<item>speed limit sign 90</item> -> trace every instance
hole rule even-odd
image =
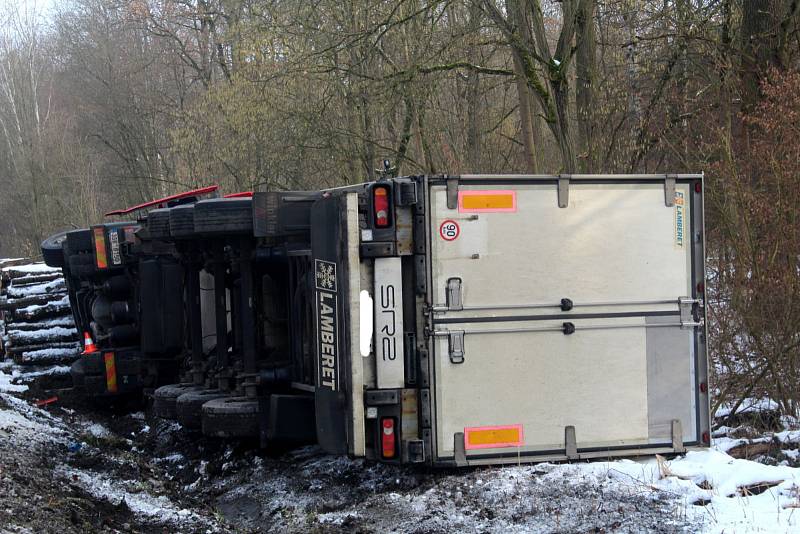
[[[460,228],[457,222],[449,219],[442,222],[439,229],[439,233],[442,239],[446,241],[453,241],[459,236],[460,232]]]

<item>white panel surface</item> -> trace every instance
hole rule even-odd
[[[577,303],[616,300],[655,300],[691,295],[689,239],[685,239],[683,247],[675,246],[675,208],[665,206],[663,184],[571,184],[568,208],[558,208],[556,189],[553,185],[517,185],[517,211],[513,213],[491,213],[469,214],[446,208],[446,191],[442,187],[432,192],[433,215],[432,226],[433,272],[437,303],[445,303],[446,278],[459,277],[464,281],[463,296],[465,306],[557,302],[566,297]],[[451,241],[443,240],[437,231],[442,221],[456,220],[460,227],[459,237]],[[489,188],[485,186],[462,186],[463,190]],[[678,185],[678,191],[683,190],[688,197],[688,186]],[[691,219],[687,205],[684,218]]]
[[[464,330],[464,363],[450,363],[447,337],[437,337],[434,343],[436,441],[440,456],[452,454],[455,434],[469,427],[523,424],[525,450],[564,449],[565,426],[575,426],[578,448],[645,445],[650,442],[648,396],[648,350],[644,311],[678,312],[677,298],[691,294],[691,236],[682,234],[691,216],[688,205],[666,207],[663,183],[590,184],[570,183],[568,207],[559,209],[555,184],[497,185],[495,189],[516,190],[516,212],[463,213],[446,207],[446,190],[440,186],[431,191],[431,236],[433,304],[445,304],[447,279],[455,277],[462,279],[462,306],[484,308],[436,313],[436,330]],[[498,333],[478,333],[490,329],[560,326],[564,320],[575,323],[576,332],[565,336],[561,331]],[[563,319],[535,317],[562,313],[558,308],[512,308],[523,305],[557,303],[565,297],[577,304]],[[439,234],[439,227],[447,220],[458,223],[457,237]],[[459,191],[492,189],[489,185],[461,185]],[[628,305],[623,303],[670,300],[663,304]],[[689,198],[688,184],[678,184],[677,191]],[[482,449],[477,453],[508,452],[508,449]],[[619,303],[594,307],[583,303]],[[690,388],[686,388],[686,403],[690,403]],[[456,322],[471,318],[479,322]],[[624,328],[594,328],[613,325]],[[686,353],[687,366],[692,354]],[[525,320],[508,321],[523,316]]]
[[[446,337],[438,340],[436,361],[438,440],[440,454],[453,451],[453,435],[467,427],[523,424],[525,449],[534,450],[563,449],[565,426],[574,426],[579,447],[646,443],[648,436],[646,329],[634,328],[578,331],[569,337],[557,331],[503,334],[469,334],[465,335],[464,364],[450,364]],[[644,323],[643,319],[628,319],[602,322]],[[463,328],[468,332],[474,325],[460,325],[452,328]],[[546,321],[536,326],[560,324]],[[500,323],[496,327],[509,327],[509,323]],[[581,321],[574,321],[579,329]]]
[[[403,323],[402,303],[403,301],[402,286],[401,258],[397,257],[375,258],[375,281],[373,301],[374,301],[375,318],[374,322],[375,340],[374,348],[376,361],[377,381],[377,388],[403,388],[405,384],[404,369]]]

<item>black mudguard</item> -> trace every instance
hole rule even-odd
[[[320,445],[325,451],[334,454],[346,454],[348,450],[347,429],[347,392],[349,388],[349,368],[347,358],[349,342],[347,338],[347,319],[346,276],[341,271],[341,256],[345,254],[343,229],[345,213],[345,197],[327,197],[316,202],[311,211],[311,229],[312,259],[314,271],[313,292],[316,369],[315,405],[317,438]]]

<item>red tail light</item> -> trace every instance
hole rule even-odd
[[[375,222],[375,226],[383,228],[390,226],[390,199],[388,187],[382,186],[375,186],[373,189],[373,205]]]
[[[396,444],[395,419],[390,417],[381,419],[381,429],[382,457],[386,459],[390,459],[396,457]]]

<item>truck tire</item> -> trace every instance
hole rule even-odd
[[[171,236],[175,238],[194,236],[194,204],[188,204],[174,207],[170,209],[169,218],[169,228]]]
[[[218,199],[210,199],[197,202],[194,206],[194,230],[196,235],[211,236],[226,234],[252,234],[253,230],[252,199],[248,198],[222,198]]]
[[[44,240],[41,244],[42,257],[46,265],[53,267],[64,267],[65,263],[63,247],[63,244],[66,239],[67,231],[63,231],[52,235]]]
[[[176,406],[176,401],[179,396],[190,391],[203,391],[202,387],[193,384],[183,383],[178,384],[171,384],[159,387],[155,391],[153,395],[153,412],[158,417],[166,419],[177,419]]]
[[[204,435],[213,437],[234,438],[256,437],[260,435],[259,417],[259,404],[257,399],[245,397],[225,397],[206,402],[202,408],[202,430]]]
[[[146,224],[150,237],[154,239],[170,238],[170,208],[160,208],[148,212]]]
[[[93,247],[92,234],[90,229],[80,229],[67,232],[66,237],[66,247],[68,254],[75,254],[81,252],[89,252],[93,251]]]
[[[231,396],[219,390],[202,390],[200,391],[190,391],[179,396],[176,400],[176,414],[178,422],[184,427],[191,430],[200,430],[202,427],[202,407],[206,402],[217,399]]]

